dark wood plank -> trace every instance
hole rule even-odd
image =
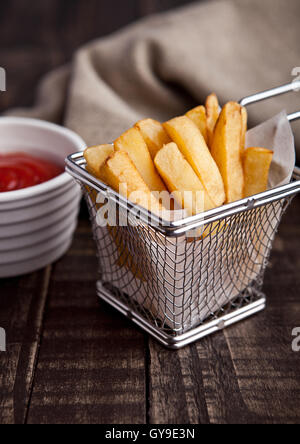
[[[185,389],[181,371],[180,358],[182,352],[177,352],[166,350],[150,339],[149,344],[150,355],[149,372],[149,422],[152,424],[189,424],[189,416],[187,402],[185,396]]]
[[[100,2],[96,0],[85,1],[81,0],[44,0],[40,2],[34,2],[29,9],[27,0],[10,0],[1,3],[0,26],[0,66],[7,70],[7,92],[0,95],[0,113],[10,107],[21,106],[30,106],[34,100],[36,86],[38,82],[48,71],[68,62],[72,59],[73,54],[81,45],[117,30],[138,18],[139,14],[137,6],[138,0],[114,0],[110,2]]]
[[[49,267],[43,271],[17,279],[0,280],[0,325],[6,330],[7,340],[7,352],[0,354],[0,424],[23,424],[26,418],[36,363],[46,301],[51,268]]]
[[[43,2],[34,2],[29,9],[27,0],[10,0],[2,2],[0,19],[1,47],[12,48],[16,46],[25,48],[29,46],[51,48],[61,48],[70,55],[73,50],[83,43],[95,38],[115,31],[133,21],[137,18],[137,8],[138,0],[111,0],[110,3],[97,0],[66,0],[62,2],[58,0],[43,0]]]
[[[150,375],[150,422],[154,424],[229,424],[240,423],[244,424],[257,422],[257,419],[247,407],[241,395],[232,359],[223,333],[219,333],[211,337],[206,338],[177,352],[165,350],[155,343],[151,342],[150,349],[151,356]]]
[[[267,296],[267,310],[252,319],[240,324],[239,328],[233,328],[225,331],[235,368],[240,389],[244,400],[250,410],[258,416],[260,422],[269,423],[300,423],[300,354],[292,351],[292,332],[295,327],[299,327],[300,323],[299,289],[300,283],[299,271],[300,267],[299,251],[300,247],[300,199],[296,197],[292,206],[285,216],[275,243],[270,265],[266,277],[264,290]]]
[[[200,360],[194,345],[185,348],[177,352],[166,350],[156,343],[150,340],[150,365],[149,370],[150,380],[149,417],[151,424],[209,424],[210,420],[205,396],[203,376]]]
[[[196,350],[202,371],[203,384],[210,423],[215,424],[239,424],[256,423],[257,419],[246,406],[240,392],[235,370],[229,349],[223,332],[219,333],[207,338],[203,341],[199,341],[196,345]],[[239,328],[238,324],[235,328]]]
[[[27,0],[9,0],[1,4],[0,27],[0,64],[7,70],[7,92],[0,95],[0,113],[11,107],[32,105],[34,101],[36,86],[41,78],[49,71],[70,61],[74,52],[83,44],[116,31],[140,17],[156,12],[159,12],[190,3],[194,0],[166,0],[162,1],[154,0],[114,0],[110,2],[101,2],[97,0],[67,0],[63,2],[59,0],[44,0],[40,2],[35,2],[29,9]],[[37,23],[40,31],[36,32]]]
[[[67,255],[55,265],[49,290],[49,303],[47,309],[43,335],[28,417],[28,423],[106,423],[110,424],[125,423],[146,423],[145,343],[145,336],[119,314],[102,303],[99,307],[95,289],[95,280],[97,276],[97,261],[89,223],[83,219],[79,227],[73,246]]]
[[[0,54],[1,66],[5,67],[7,75],[7,91],[0,94],[0,112],[3,112],[12,107],[18,106],[19,107],[28,106],[32,104],[36,95],[36,87],[40,79],[49,71],[55,67],[62,64],[65,60],[60,50],[55,51],[32,48],[25,49],[14,49],[10,50],[4,49],[0,49]]]
[[[300,423],[300,354],[292,351],[292,330],[299,325],[300,311],[298,296],[300,260],[300,198],[296,198],[284,219],[275,243],[270,266],[268,270],[264,289],[268,297],[268,307],[266,311],[182,350],[175,352],[165,350],[150,340],[150,393],[149,414],[150,422],[156,424],[163,423],[170,424],[187,423],[200,424],[204,423],[225,424]]]

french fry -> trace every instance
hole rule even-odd
[[[193,121],[200,131],[204,138],[207,145],[208,145],[209,140],[208,139],[208,134],[207,121],[206,110],[204,106],[199,106],[187,112],[186,116]]]
[[[217,96],[213,93],[207,97],[206,104],[207,125],[208,137],[208,145],[211,150],[211,148],[213,140],[214,130],[220,113],[219,108],[220,110],[219,102]]]
[[[244,197],[249,197],[263,192],[267,190],[269,174],[269,172],[273,157],[273,151],[264,148],[256,147],[246,149],[244,156],[245,187],[244,192]]]
[[[96,177],[105,182],[109,185],[109,173],[105,174],[105,168],[102,169],[108,159],[114,152],[114,147],[111,145],[100,145],[93,147],[87,148],[84,153],[84,156],[87,162],[87,170]],[[139,266],[138,256],[133,257],[130,253],[126,243],[124,241],[119,235],[119,230],[115,227],[107,226],[108,232],[115,243],[118,251],[118,258],[116,262],[120,267],[124,266],[128,269],[140,280],[145,280],[144,274],[142,273],[140,265]],[[87,185],[85,187],[90,199],[97,211],[101,210],[103,204],[97,202],[97,191]],[[117,181],[110,182],[116,187],[117,185]],[[119,190],[115,188],[117,192]]]
[[[227,203],[233,202],[243,198],[244,184],[244,177],[241,150],[242,121],[241,110],[241,106],[235,102],[229,102],[223,109],[218,120],[215,130],[212,147],[212,154],[221,172],[225,186]]]
[[[241,111],[242,121],[242,126],[241,145],[241,153],[243,157],[245,149],[246,143],[246,135],[248,127],[248,116],[247,111],[245,107],[242,107]]]
[[[209,196],[198,177],[190,165],[185,159],[181,153],[178,147],[175,143],[170,143],[162,148],[155,157],[155,164],[157,169],[164,180],[168,188],[180,206],[188,211],[189,215],[194,215],[203,211],[210,210],[216,206]]]
[[[158,201],[153,195],[132,161],[127,153],[123,151],[119,151],[114,153],[101,168],[101,175],[104,177],[107,184],[116,191],[121,193],[125,197],[130,200],[135,204],[137,204],[158,215],[160,215],[161,210],[161,206]]]
[[[134,126],[140,131],[145,142],[149,150],[152,159],[154,159],[157,153],[164,145],[170,143],[171,140],[160,122],[152,119],[147,119],[139,121]]]
[[[210,152],[201,133],[194,123],[187,116],[180,116],[164,124],[164,127],[173,141],[176,143],[182,154],[192,167],[216,207],[221,206],[225,200],[225,191],[223,181],[219,169]]]
[[[92,147],[87,148],[84,153],[84,157],[87,163],[86,169],[90,173],[102,181],[102,177],[100,171],[103,164],[105,163],[109,156],[113,154],[114,150],[113,145],[106,144],[108,145],[100,145]]]
[[[147,184],[151,191],[158,191],[160,192],[166,190],[165,185],[164,185],[155,168],[152,160],[147,146],[142,136],[140,131],[136,128],[131,128],[122,135],[115,141],[114,145],[116,151],[122,151],[127,152],[130,158],[145,182]]]
[[[146,281],[145,274],[143,270],[143,266],[140,261],[139,258],[142,251],[137,254],[132,255],[128,247],[130,236],[125,228],[126,227],[122,227],[122,232],[116,227],[112,227],[108,225],[107,229],[109,234],[117,247],[118,255],[116,263],[120,268],[125,267],[138,279],[145,282]]]

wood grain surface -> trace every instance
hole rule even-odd
[[[51,0],[35,1],[28,7],[28,0],[7,0],[0,3],[0,65],[7,70],[7,93],[1,94],[0,103],[0,113],[12,106],[26,106],[32,104],[35,96],[35,90],[38,80],[50,70],[70,61],[75,50],[88,41],[107,35],[136,20],[151,13],[160,12],[179,6],[183,6],[196,0],[86,0]]]
[[[164,349],[105,303],[100,303],[96,297],[97,261],[86,208],[83,204],[73,245],[65,257],[52,266],[33,274],[15,279],[0,280],[0,326],[7,330],[7,353],[0,353],[0,424],[53,424],[82,423],[135,424],[300,423],[300,354],[292,351],[292,330],[300,325],[299,289],[300,285],[300,200],[298,196],[284,218],[275,243],[270,265],[267,272],[264,290],[268,297],[268,306],[265,312],[177,352]],[[46,71],[70,59],[74,49],[84,42],[108,33],[144,15],[188,2],[184,1],[137,0],[101,2],[97,0],[42,0],[29,9],[27,0],[12,0],[1,3],[0,28],[0,64],[8,69],[8,91],[0,96],[0,112],[11,106],[32,104],[36,83]]]

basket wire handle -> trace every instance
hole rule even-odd
[[[300,120],[300,111],[298,112],[296,112],[292,114],[288,115],[288,120],[291,122],[295,121]]]
[[[280,86],[276,88],[270,89],[244,98],[239,101],[241,106],[245,106],[262,101],[266,100],[270,98],[285,94],[294,91],[300,91],[300,80],[297,80],[285,85]],[[300,119],[300,111],[292,114],[288,115],[288,119],[290,122],[295,121]]]

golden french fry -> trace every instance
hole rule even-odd
[[[130,241],[130,234],[127,232],[128,228],[122,227],[122,232],[116,227],[112,227],[108,225],[107,228],[109,234],[117,247],[118,255],[116,263],[120,268],[125,267],[138,279],[145,282],[145,272],[143,272],[143,267],[139,259],[143,251],[140,251],[136,254],[132,255],[129,250],[128,246]]]
[[[87,163],[86,169],[90,173],[101,180],[102,180],[100,171],[103,164],[105,163],[109,156],[113,154],[114,150],[113,145],[106,144],[108,145],[100,145],[92,147],[87,148],[84,153],[84,157]]]
[[[242,126],[241,145],[241,151],[243,157],[245,149],[246,143],[246,135],[248,127],[248,116],[247,111],[245,107],[242,107],[241,112],[242,122]]]
[[[264,148],[256,147],[246,149],[244,156],[244,162],[245,182],[244,197],[249,197],[263,192],[267,190],[268,180],[269,176],[269,172],[273,157],[273,151]]]
[[[140,131],[145,142],[149,150],[151,156],[153,160],[160,149],[166,144],[170,143],[171,140],[166,132],[163,127],[161,123],[153,119],[147,119],[139,121],[134,126]]]
[[[152,160],[147,146],[142,136],[140,131],[136,128],[131,128],[122,135],[115,141],[114,145],[116,151],[120,151],[127,152],[130,158],[140,174],[143,179],[150,189],[152,191],[156,191],[160,192],[166,190],[165,185],[164,185],[155,168]]]
[[[208,137],[208,145],[211,150],[211,148],[213,140],[214,131],[218,118],[219,118],[220,110],[219,102],[217,96],[213,93],[207,97],[206,104],[207,125]]]
[[[122,150],[111,155],[101,169],[102,176],[105,177],[105,182],[112,188],[130,200],[135,204],[137,204],[158,215],[160,214],[161,206],[158,201],[153,195],[137,169],[127,153]]]
[[[203,186],[214,203],[216,207],[221,206],[225,200],[225,191],[223,181],[219,169],[210,152],[201,133],[194,123],[187,116],[182,116],[171,120],[163,125],[164,127],[173,141],[176,143],[182,154],[190,164],[200,180]]]
[[[208,144],[208,134],[207,121],[206,110],[204,106],[199,106],[187,112],[186,116],[193,121],[200,131],[204,138],[206,143]]]
[[[190,165],[185,159],[181,153],[178,147],[175,143],[170,143],[162,148],[155,157],[155,164],[160,174],[164,180],[169,190],[181,207],[187,210],[190,216],[201,212],[209,210],[216,206],[209,196],[198,177]]]
[[[107,226],[108,232],[114,241],[118,251],[118,256],[116,263],[121,267],[125,266],[128,269],[140,280],[145,280],[144,275],[139,264],[138,255],[133,257],[130,252],[124,239],[120,236],[120,232],[117,227],[112,227],[108,224]],[[105,178],[101,168],[110,155],[112,154],[114,150],[112,145],[104,145],[88,148],[85,152],[86,160],[90,162],[92,168],[87,168],[90,172],[102,180]],[[87,185],[84,185],[89,197],[91,203],[98,212],[105,205],[97,201],[98,194],[95,189]],[[125,227],[123,227],[122,234],[125,231]],[[106,157],[105,161],[103,163],[103,157]],[[97,173],[96,175],[92,171],[92,170]],[[112,153],[111,150],[108,148],[112,148]],[[107,158],[105,155],[106,152]]]
[[[242,125],[241,106],[235,102],[229,102],[223,109],[218,120],[215,130],[212,147],[212,154],[221,172],[224,181],[226,193],[226,202],[228,203],[243,199],[244,181],[244,176],[241,152],[241,143]]]

